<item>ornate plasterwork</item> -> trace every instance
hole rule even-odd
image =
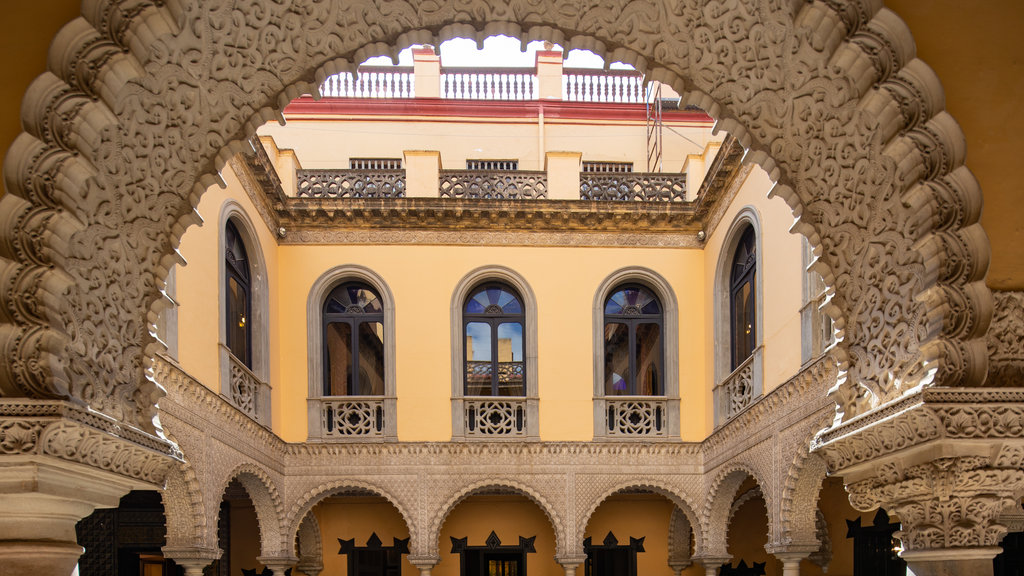
[[[148,359],[160,347],[148,330],[180,234],[197,220],[191,206],[214,179],[214,169],[243,148],[244,138],[296,95],[313,90],[312,82],[370,56],[418,42],[437,43],[450,36],[504,34],[592,49],[607,59],[627,61],[685,95],[683,101],[709,111],[779,183],[774,189],[799,215],[795,229],[809,237],[827,284],[834,287],[828,313],[837,319],[842,372],[832,393],[842,421],[892,399],[916,385],[976,385],[984,380],[987,357],[982,336],[991,312],[991,296],[983,284],[988,248],[977,224],[978,186],[963,164],[963,135],[942,108],[942,90],[930,69],[914,58],[912,38],[893,13],[867,2],[780,4],[730,0],[712,10],[696,0],[667,5],[651,2],[607,2],[603,9],[577,10],[571,0],[515,1],[508,4],[362,3],[263,0],[150,3],[144,0],[99,0],[58,35],[51,50],[52,70],[31,85],[23,114],[26,131],[11,148],[4,168],[9,192],[2,200],[3,276],[31,279],[3,292],[3,309],[33,312],[4,314],[0,343],[9,362],[3,378],[5,395],[74,397],[107,414],[153,432],[159,386],[143,377]]]
[[[998,546],[1006,532],[1006,527],[1000,523],[1000,516],[1004,509],[1017,503],[1024,484],[1024,469],[994,467],[988,457],[970,457],[938,458],[928,463],[905,468],[897,463],[883,465],[875,477],[848,486],[851,504],[862,511],[884,506],[897,514],[903,527],[898,534],[907,550]]]
[[[58,401],[5,399],[0,402],[0,455],[25,456],[32,455],[47,456],[70,462],[82,463],[133,481],[140,486],[161,486],[170,467],[181,455],[175,448],[161,439],[127,427],[105,416],[68,402]]]
[[[986,386],[1024,386],[1024,292],[994,292],[995,302],[992,323],[987,333],[988,350],[990,367]]]

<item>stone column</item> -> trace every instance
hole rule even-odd
[[[575,576],[579,566],[585,562],[587,558],[586,554],[572,554],[568,555],[556,555],[555,559],[562,567],[566,576]]]
[[[406,557],[410,563],[418,568],[420,572],[420,576],[430,576],[432,569],[440,560],[438,556],[424,555],[418,555],[416,556],[410,555]]]
[[[176,564],[183,567],[185,572],[185,576],[202,576],[203,569],[222,556],[222,550],[215,548],[183,547],[169,546],[164,546],[162,550],[164,557],[174,560]]]
[[[141,484],[133,485],[123,478],[83,465],[40,456],[7,456],[0,467],[0,573],[4,576],[66,576],[73,571],[84,549],[77,543],[76,523],[98,508],[116,507],[121,497],[134,488],[143,488]]]
[[[262,556],[255,559],[265,566],[271,569],[274,576],[284,576],[287,569],[296,566],[299,560],[295,557],[291,556],[274,556],[272,557]]]
[[[699,556],[692,559],[703,566],[704,566],[706,576],[717,576],[720,568],[725,564],[731,562],[731,556]]]
[[[782,561],[783,565],[783,576],[799,576],[800,572],[800,563],[803,559],[807,558],[810,552],[804,552],[776,552],[772,553],[776,558]]]

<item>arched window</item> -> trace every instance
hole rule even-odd
[[[239,231],[232,221],[228,220],[225,226],[225,276],[226,346],[234,357],[248,368],[252,370],[252,303],[252,296],[250,284],[250,271],[247,253]]]
[[[323,304],[324,396],[379,396],[385,394],[384,312],[382,300],[369,285],[359,282],[346,282],[333,289]]]
[[[729,289],[730,299],[731,353],[731,370],[734,370],[750,357],[756,347],[756,312],[755,305],[756,255],[756,239],[753,227],[748,225],[743,232],[734,252],[731,265]]]
[[[664,395],[663,377],[662,306],[656,295],[646,287],[636,284],[617,287],[607,299],[604,306],[604,391],[606,396]]]
[[[476,287],[467,299],[463,310],[464,360],[464,396],[495,396],[518,397],[526,396],[524,341],[525,313],[521,298],[515,290],[507,285],[495,282],[487,282]]]

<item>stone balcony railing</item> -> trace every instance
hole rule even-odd
[[[686,175],[682,173],[643,173],[635,172],[613,173],[599,173],[585,172],[580,174],[580,199],[602,201],[650,201],[681,202],[686,201]]]
[[[310,403],[315,405],[319,423],[320,439],[331,440],[383,439],[387,435],[389,414],[386,408],[386,397],[354,396],[310,399]]]
[[[606,417],[606,425],[605,436],[611,438],[663,438],[668,436],[668,399],[661,397],[637,396],[605,397],[604,402]]]
[[[717,422],[719,424],[729,421],[752,405],[761,395],[762,388],[761,381],[761,348],[758,348],[743,362],[719,383],[713,390],[716,404]]]
[[[478,397],[463,399],[464,431],[466,437],[475,438],[524,438],[527,434],[527,398],[496,398],[492,397],[482,398]]]
[[[547,173],[542,171],[486,171],[464,170],[442,170],[439,179],[439,195],[443,198],[492,199],[540,199],[547,198]]]
[[[301,198],[398,198],[405,197],[406,181],[406,170],[339,170],[296,170],[296,195]]]
[[[232,355],[228,353],[229,363],[229,369],[228,400],[237,408],[261,424],[268,425],[270,389],[269,385],[263,382],[248,368]]]

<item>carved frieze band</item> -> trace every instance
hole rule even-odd
[[[990,386],[1024,386],[1024,292],[1016,291],[1002,291],[994,293],[995,304],[992,322],[987,333],[987,339],[989,359],[989,374],[986,384]]]
[[[181,456],[176,447],[162,439],[129,429],[107,418],[66,402],[56,401],[0,400],[0,455],[38,455],[55,457],[66,461],[86,464],[95,468],[161,487],[170,468]]]

